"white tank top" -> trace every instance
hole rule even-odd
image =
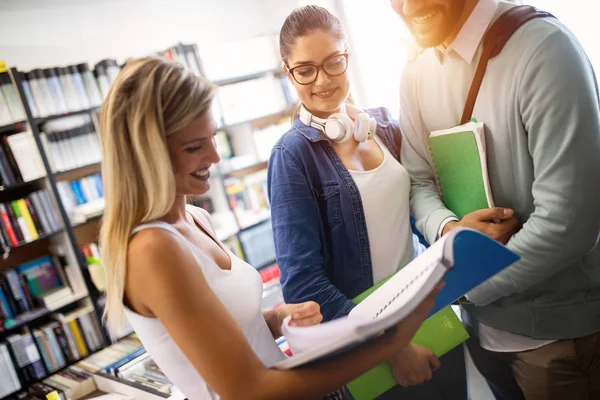
[[[262,291],[263,285],[258,271],[238,258],[217,240],[208,215],[202,210],[188,205],[187,210],[194,219],[227,253],[231,259],[231,270],[223,270],[210,258],[190,243],[182,234],[169,224],[160,221],[143,224],[135,228],[132,234],[148,228],[160,228],[172,233],[187,244],[198,262],[198,273],[203,273],[209,285],[239,325],[250,345],[262,362],[268,367],[285,357],[277,345],[263,317],[261,309]],[[126,316],[149,354],[163,372],[180,390],[190,400],[221,399],[218,395],[210,388],[175,342],[159,319],[142,316],[125,307]],[[196,332],[198,340],[202,340],[202,331]]]
[[[374,139],[383,152],[383,160],[379,166],[369,171],[359,171],[349,170],[358,188],[362,200],[369,240],[374,282],[375,284],[396,272],[407,264],[423,250],[423,246],[418,242],[418,238],[412,233],[410,222],[410,209],[409,205],[410,185],[410,178],[406,170],[391,154],[386,146],[382,144],[378,137],[374,135]]]

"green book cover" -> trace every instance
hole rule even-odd
[[[450,306],[448,306],[425,320],[412,340],[412,342],[433,351],[439,357],[464,342],[469,336],[462,324]],[[347,386],[355,400],[372,400],[397,384],[393,376],[389,363],[383,363],[374,368],[347,384]],[[389,279],[389,277],[361,294],[352,300],[356,305],[362,301]]]
[[[457,132],[428,137],[428,143],[439,181],[443,201],[447,208],[453,212],[460,218],[473,211],[490,207],[494,205],[486,195],[487,169],[484,158],[483,165],[476,139],[473,131]]]

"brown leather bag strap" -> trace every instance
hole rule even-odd
[[[487,66],[489,60],[499,54],[505,45],[516,30],[524,24],[529,21],[536,18],[553,17],[553,15],[547,12],[539,10],[531,6],[517,6],[508,10],[501,15],[486,32],[483,39],[483,49],[479,63],[469,91],[463,114],[461,120],[461,124],[467,123],[471,119],[474,107]]]

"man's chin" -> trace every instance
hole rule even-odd
[[[442,44],[447,35],[436,32],[429,34],[414,34],[413,32],[413,37],[417,45],[421,48],[429,48],[436,47]]]

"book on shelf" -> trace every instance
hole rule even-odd
[[[44,189],[32,193],[24,198],[0,204],[0,234],[3,240],[8,246],[13,247],[38,239],[42,235],[46,235],[59,231],[61,227],[56,209],[53,205],[47,191]]]
[[[86,287],[81,274],[77,274],[76,268],[69,265],[62,265],[56,257],[45,256],[0,273],[0,331],[11,328],[18,324],[67,305],[84,297],[85,293],[80,289]]]
[[[51,167],[54,172],[61,172],[101,162],[101,152],[99,139],[92,124],[90,123],[71,129],[54,132],[40,133],[41,142],[49,161]]]
[[[293,356],[275,364],[274,368],[287,369],[296,367],[341,353],[375,337],[383,331],[396,325],[410,314],[426,297],[442,279],[447,283],[436,297],[432,315],[443,309],[475,287],[518,260],[517,255],[499,243],[478,232],[468,229],[458,228],[443,237],[407,265],[355,307],[348,316],[311,327],[291,327],[286,320],[282,325],[282,330],[291,348]]]
[[[64,208],[72,223],[79,223],[84,222],[88,219],[101,215],[104,209],[104,200],[101,175],[98,173],[70,182],[64,181],[58,182],[57,186]]]
[[[21,389],[21,384],[14,364],[9,352],[7,345],[4,343],[0,343],[0,397],[4,397]]]
[[[269,115],[275,114],[287,109],[288,105],[282,86],[281,81],[276,76],[265,76],[263,77],[241,82],[220,87],[219,91],[216,98],[222,109],[225,124],[232,125],[253,120]]]
[[[23,383],[27,385],[45,377],[46,373],[39,351],[30,332],[27,331],[20,334],[14,334],[7,337],[6,341],[13,356],[15,361],[14,365],[17,372],[19,374],[23,377]]]
[[[9,150],[16,165],[11,165],[12,171],[18,170],[23,181],[28,182],[46,176],[46,171],[32,132],[28,131],[18,133],[3,137],[5,151]]]
[[[239,226],[243,229],[270,218],[270,206],[267,194],[267,181],[266,177],[267,173],[266,168],[240,178],[236,177],[230,177],[224,180],[225,189],[228,199],[229,204],[237,220]]]

